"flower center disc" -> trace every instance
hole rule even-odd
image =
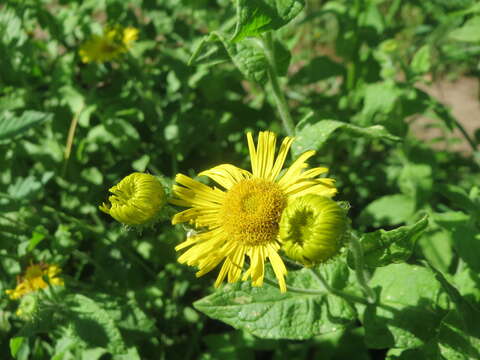
[[[282,212],[286,205],[286,198],[279,186],[276,183],[262,179],[250,179],[243,180],[233,186],[227,193],[221,212],[221,216],[223,228],[229,237],[246,245],[257,245],[267,243],[275,239],[278,233],[280,219]]]

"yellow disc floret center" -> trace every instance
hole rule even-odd
[[[221,221],[228,237],[246,245],[258,245],[265,244],[273,240],[277,237],[279,227],[279,223],[282,212],[286,205],[286,198],[282,190],[276,183],[262,179],[250,179],[243,180],[236,184],[227,192],[221,211]]]

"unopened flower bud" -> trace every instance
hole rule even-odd
[[[166,202],[166,197],[165,192],[161,183],[155,176],[144,173],[132,173],[119,182],[119,183],[108,190],[115,195],[110,195],[108,200],[111,204],[103,203],[98,209],[110,215],[118,221],[126,225],[133,226],[148,225],[152,224],[157,220],[161,210]]]
[[[283,250],[288,257],[307,266],[311,266],[315,264],[322,263],[339,253],[342,243],[342,239],[347,227],[347,222],[346,211],[335,202],[329,198],[322,196],[313,194],[309,194],[304,196],[293,199],[284,210],[280,221],[279,236]]]

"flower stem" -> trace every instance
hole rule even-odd
[[[359,284],[362,290],[367,297],[370,304],[376,303],[376,295],[374,291],[368,285],[368,283],[364,269],[364,263],[363,250],[358,238],[352,231],[350,234],[350,248],[354,256],[355,270],[356,277]]]
[[[289,136],[293,136],[295,131],[294,123],[289,110],[288,104],[279,84],[275,58],[275,51],[273,37],[271,31],[268,31],[261,42],[268,65],[268,74],[274,97],[277,107],[284,129]]]

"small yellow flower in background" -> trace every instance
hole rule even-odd
[[[287,256],[307,266],[311,266],[326,261],[339,253],[347,226],[346,210],[342,208],[334,201],[329,198],[323,196],[312,194],[293,199],[284,210],[280,223],[279,237],[282,244],[282,249]]]
[[[243,281],[251,277],[253,286],[263,285],[265,261],[270,261],[282,292],[286,291],[285,277],[287,270],[279,254],[280,244],[278,237],[279,223],[283,211],[289,200],[308,194],[317,194],[330,197],[336,193],[333,179],[317,177],[327,172],[327,168],[319,167],[306,170],[307,166],[306,160],[314,155],[314,151],[305,151],[281,176],[280,173],[293,140],[290,136],[284,139],[276,156],[276,135],[271,132],[260,132],[256,148],[251,132],[247,136],[252,168],[252,173],[229,164],[223,164],[198,174],[210,178],[219,184],[224,190],[217,187],[210,187],[182,174],[176,176],[177,185],[173,187],[174,198],[171,203],[190,208],[175,215],[172,220],[173,224],[188,222],[200,230],[176,247],[176,251],[188,248],[179,258],[179,262],[198,267],[197,276],[202,276],[223,262],[220,272],[215,283],[215,287],[219,286],[227,276],[230,283],[238,281],[243,270],[245,257],[250,258],[250,267],[244,272]]]
[[[11,290],[6,290],[6,294],[13,300],[21,298],[25,295],[36,291],[40,289],[46,288],[50,285],[64,285],[63,280],[56,276],[62,271],[57,265],[41,264],[35,264],[28,267],[24,275],[19,277],[17,281],[18,283],[15,289]]]
[[[101,35],[92,35],[91,38],[81,45],[79,52],[81,59],[84,63],[97,62],[99,63],[113,60],[120,55],[127,52],[133,43],[138,37],[139,30],[133,27],[123,27],[118,25],[116,26],[108,26],[104,28],[104,33]]]
[[[136,172],[129,175],[123,179],[116,185],[109,189],[109,192],[113,193],[108,200],[111,204],[103,203],[98,209],[110,215],[115,219],[123,224],[132,226],[145,225],[149,225],[157,220],[161,210],[166,202],[166,196],[162,185],[158,179],[154,176],[149,174]]]

